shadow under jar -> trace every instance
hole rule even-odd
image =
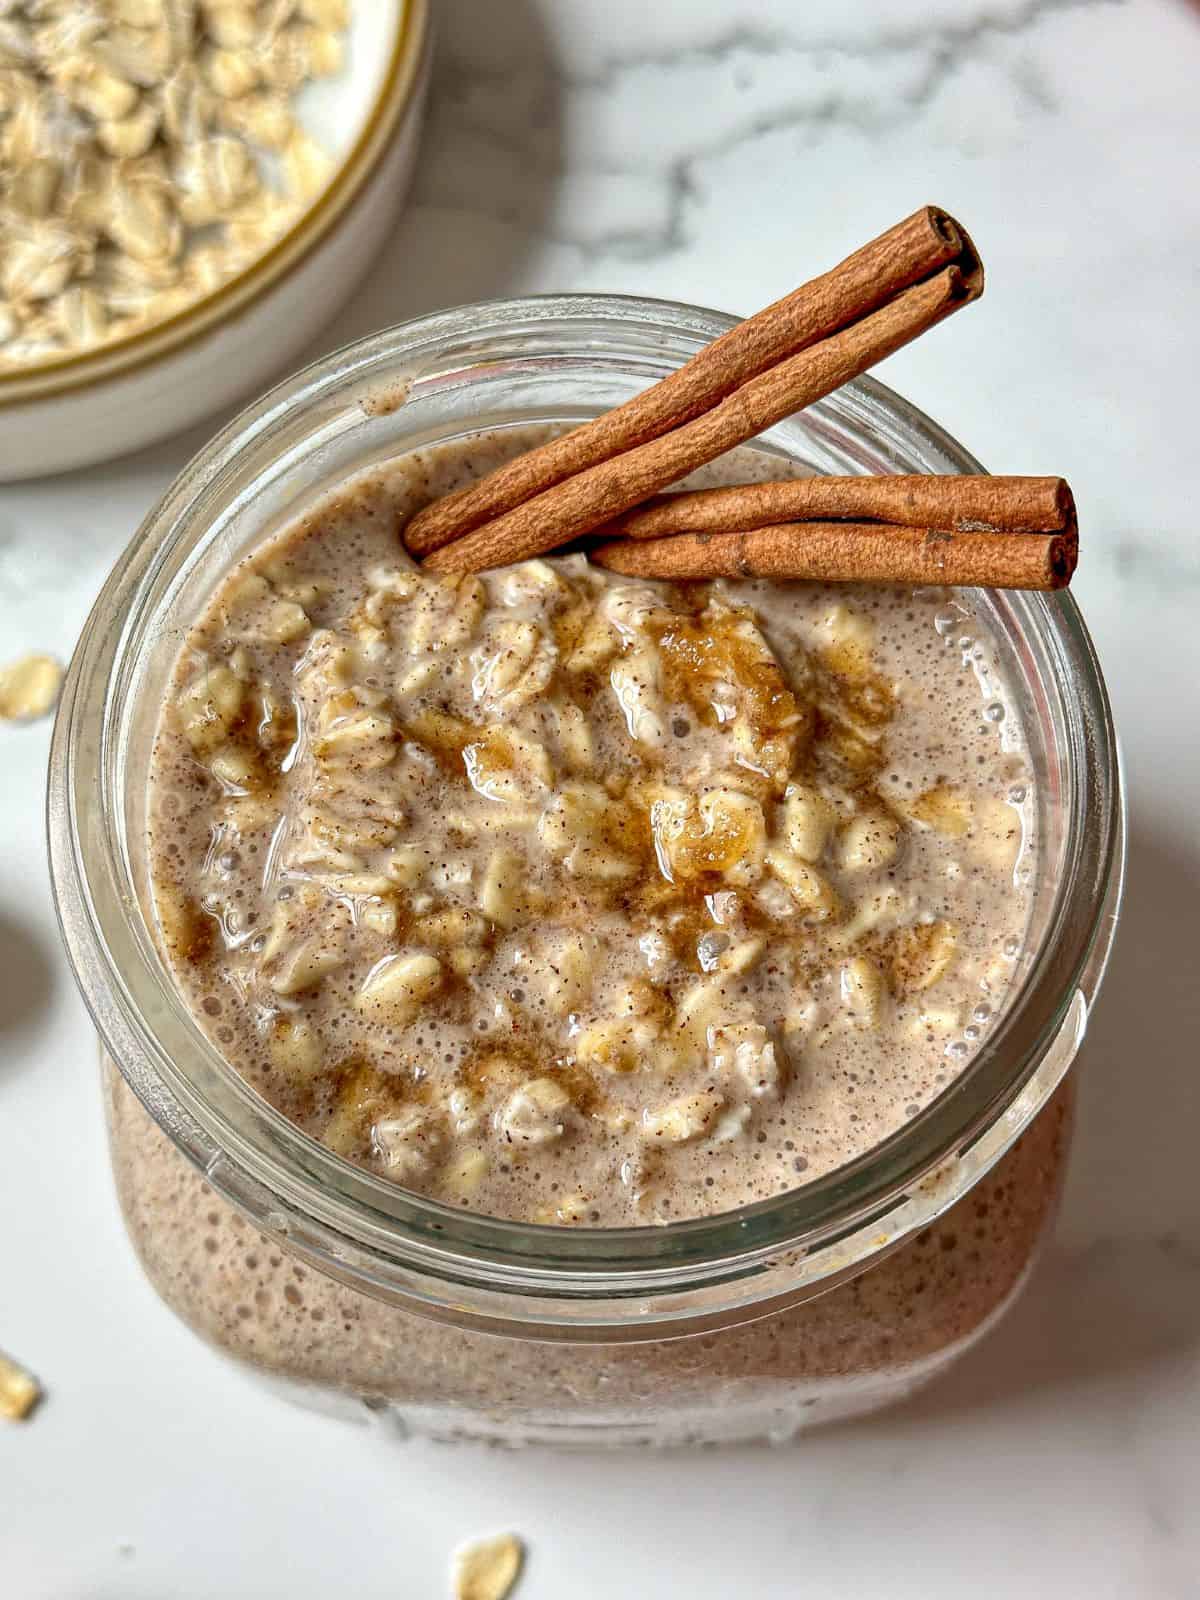
[[[510,1443],[659,1444],[787,1439],[806,1427],[892,1403],[936,1375],[994,1324],[1019,1291],[1054,1215],[1069,1138],[1073,1085],[1063,1080],[1080,1043],[1113,936],[1123,861],[1123,817],[1113,731],[1093,647],[1070,595],[971,593],[993,633],[1024,725],[1037,792],[1039,854],[1028,935],[1005,1015],[951,1085],[880,1146],[799,1188],[732,1212],[641,1228],[553,1228],[490,1218],[425,1200],[331,1154],[268,1105],[222,1060],[185,1007],[159,954],[150,919],[145,805],[152,736],[180,640],[232,563],[303,514],[339,483],[403,452],[491,429],[583,420],[645,388],[732,324],[728,318],[686,306],[616,297],[546,297],[456,309],[381,333],[308,368],[244,413],[193,461],[145,523],[99,597],[66,680],[50,763],[49,818],[52,877],[68,952],[102,1039],[113,1164],[125,1220],[145,1270],[162,1297],[197,1333],[293,1392],[384,1412],[405,1431]],[[863,379],[769,432],[756,446],[815,472],[972,472],[980,467],[938,427],[878,383]]]

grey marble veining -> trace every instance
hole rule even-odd
[[[1011,8],[987,8],[877,32],[739,23],[702,42],[651,47],[613,43],[592,64],[573,66],[544,59],[500,66],[452,43],[438,61],[439,119],[456,141],[473,141],[544,171],[555,156],[547,138],[555,98],[569,96],[578,122],[593,122],[600,136],[594,149],[574,150],[558,172],[656,180],[662,189],[661,217],[641,225],[630,219],[605,234],[559,222],[556,235],[590,257],[608,251],[633,262],[688,246],[682,211],[697,187],[694,168],[769,134],[795,132],[815,147],[824,131],[842,127],[879,139],[932,104],[949,79],[970,62],[985,59],[998,70],[1016,103],[1050,116],[1060,110],[1060,100],[1031,53],[1012,50],[1055,15],[1119,4],[1122,0],[1037,0]],[[643,119],[625,113],[677,98],[705,108],[702,120],[663,117],[662,136],[648,151]],[[425,174],[416,192],[427,203],[445,204],[444,165],[471,183],[470,163],[450,159]],[[471,205],[508,220],[511,208],[481,180],[469,192]]]

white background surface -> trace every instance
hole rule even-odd
[[[402,1445],[386,1434],[293,1410],[211,1356],[152,1298],[122,1239],[103,1151],[93,1040],[56,944],[43,860],[41,804],[48,725],[0,732],[0,1343],[38,1368],[50,1397],[30,1426],[0,1431],[0,1594],[15,1600],[348,1595],[413,1600],[447,1593],[447,1555],[461,1538],[511,1525],[532,1544],[521,1600],[745,1597],[1179,1597],[1200,1595],[1200,1063],[1197,967],[1200,893],[1200,546],[1194,429],[1200,244],[1200,7],[1188,0],[859,0],[654,0],[444,0],[434,111],[409,215],[354,306],[321,339],[322,350],[385,322],[456,301],[529,290],[590,289],[658,293],[744,312],[758,307],[927,200],[947,206],[971,227],[990,269],[985,301],[882,369],[996,471],[1064,472],[1079,495],[1086,551],[1075,589],[1099,642],[1123,735],[1132,802],[1130,884],[1122,935],[1087,1047],[1081,1134],[1058,1241],[1014,1317],[933,1392],[899,1412],[774,1453],[559,1459]],[[55,481],[0,489],[0,657],[33,647],[67,654],[102,577],[148,507],[210,429],[149,453]]]

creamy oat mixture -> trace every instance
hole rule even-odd
[[[347,489],[238,567],[186,639],[156,742],[150,800],[151,859],[161,932],[174,973],[198,1020],[232,1064],[272,1102],[330,1149],[410,1188],[494,1215],[588,1226],[654,1222],[725,1209],[793,1187],[862,1153],[908,1119],[959,1071],[1001,1008],[1025,925],[1032,860],[1030,777],[1018,721],[983,624],[956,594],[745,582],[672,586],[619,580],[572,555],[461,579],[422,573],[401,553],[396,526],[413,507],[504,460],[542,435],[510,430],[416,455]],[[742,450],[696,482],[779,475],[779,461]]]
[[[185,1323],[225,1352],[271,1375],[349,1393],[413,1430],[441,1437],[580,1443],[585,1429],[608,1444],[781,1440],[804,1428],[892,1403],[933,1376],[982,1335],[1017,1294],[1052,1223],[1070,1137],[1074,1080],[1071,1076],[1008,1152],[966,1196],[859,1276],[786,1309],[691,1338],[609,1343],[540,1342],[435,1321],[351,1288],[295,1259],[216,1193],[146,1112],[112,1063],[107,1064],[106,1093],[118,1190],[131,1238],[152,1284]]]

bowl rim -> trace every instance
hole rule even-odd
[[[0,412],[18,405],[80,391],[164,360],[221,327],[266,296],[311,255],[359,197],[406,114],[420,96],[431,41],[430,0],[400,0],[391,52],[373,101],[357,137],[322,191],[279,239],[236,274],[182,310],[126,337],[31,367],[0,371]]]

